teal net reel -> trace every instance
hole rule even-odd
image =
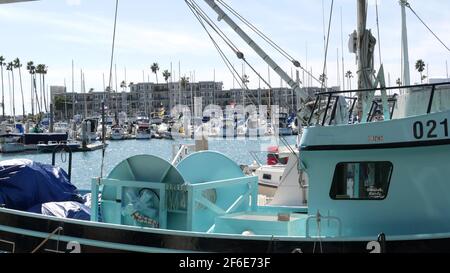
[[[92,179],[92,196],[102,196],[96,200],[100,205],[100,213],[103,222],[124,225],[187,231],[206,232],[213,232],[215,220],[218,216],[256,210],[257,204],[257,177],[249,177],[244,175],[240,167],[229,158],[219,153],[207,151],[195,153],[185,158],[175,167],[168,162],[158,157],[150,155],[143,155],[131,157],[117,165],[106,179]],[[92,214],[91,218],[94,222],[99,220],[97,206],[92,206]]]
[[[227,214],[252,210],[256,209],[257,191],[257,177],[246,177],[241,168],[232,160],[221,153],[209,151],[205,151],[192,154],[181,161],[177,166],[177,168],[192,192],[192,198],[189,199],[190,204],[188,222],[188,228],[193,231],[212,232],[214,228],[215,217]]]
[[[100,208],[103,222],[110,223],[157,228],[168,228],[167,223],[167,211],[166,184],[180,185],[184,184],[184,180],[175,167],[163,159],[150,155],[139,155],[127,159],[118,164],[111,172],[106,179],[102,179]]]

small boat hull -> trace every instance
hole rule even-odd
[[[17,153],[25,151],[25,147],[24,144],[20,143],[3,143],[1,144],[0,145],[0,152],[5,153]]]

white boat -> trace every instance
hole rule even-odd
[[[258,157],[251,153],[255,160],[253,164],[249,166],[249,171],[254,175],[258,177],[259,193],[269,198],[273,198],[278,189],[282,182],[287,176],[286,170],[289,169],[289,172],[291,172],[290,168],[287,167],[291,161],[297,162],[298,153],[295,148],[291,147],[269,147],[267,153],[267,162],[263,163],[258,161]],[[298,174],[296,178],[298,181]]]
[[[137,124],[136,133],[136,139],[140,140],[143,139],[151,139],[151,132],[149,124],[142,123],[138,125]]]
[[[53,132],[58,133],[69,133],[70,127],[68,123],[64,122],[58,122],[54,124]]]
[[[0,152],[4,153],[8,153],[21,152],[25,150],[25,148],[24,144],[19,142],[20,140],[23,136],[22,134],[9,133],[5,133],[1,135],[0,136]]]
[[[121,140],[125,139],[125,132],[123,128],[119,126],[118,126],[111,128],[111,140]]]

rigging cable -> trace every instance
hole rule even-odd
[[[117,24],[118,10],[119,0],[116,0],[115,14],[114,23],[113,33],[112,48],[110,66],[110,72],[109,85],[111,88],[112,84],[112,74],[114,57],[114,53],[116,36],[116,28]],[[102,150],[101,171],[100,178],[103,178],[104,161],[105,157],[106,147],[105,134],[102,134],[102,143],[103,141]],[[105,126],[106,124],[105,120],[103,120],[102,131],[103,132],[105,132],[106,128]],[[104,103],[102,103],[102,108],[103,106],[102,113],[104,110]],[[108,109],[110,102],[109,104],[110,96],[108,99]]]
[[[331,24],[333,13],[334,4],[334,0],[332,0],[330,12],[327,37],[326,41],[325,56],[323,71],[323,75],[322,73],[323,78],[321,82],[322,82],[322,84],[321,88],[327,87],[325,86],[326,80],[326,76],[327,60],[328,51],[329,45],[329,41],[331,28]]]
[[[212,36],[206,27],[205,22],[209,25],[222,40],[235,52],[239,59],[240,59],[251,68],[251,69],[268,87],[270,92],[272,92],[272,87],[250,63],[246,59],[244,55],[229,39],[224,32],[219,29],[218,27],[201,8],[194,0],[185,0],[186,4],[202,26],[213,43],[216,49],[229,70],[232,74],[234,79],[237,80],[242,89],[249,90],[249,89],[243,77],[241,77],[229,60],[226,55]],[[247,94],[243,95],[248,98],[253,102],[257,102],[258,101],[254,95],[250,93],[251,97]]]
[[[409,3],[408,4],[406,1],[405,6],[408,7],[411,11],[419,20],[431,33],[450,53],[450,49],[437,35],[421,18],[414,10]]]
[[[243,54],[241,53],[237,47],[227,36],[214,22],[201,8],[195,1],[191,0],[189,0],[190,7],[192,7],[199,16],[211,27],[211,29],[215,31],[218,36],[230,47],[238,57],[238,58],[242,58]],[[188,3],[186,0],[184,2]]]
[[[185,2],[193,14],[197,19],[206,32],[227,67],[230,71],[234,78],[238,83],[242,89],[249,90],[249,89],[243,77],[241,77],[229,60],[226,55],[217,43],[208,30],[203,20],[212,28],[214,29],[214,26],[218,28],[217,25],[212,22],[208,23],[211,20],[197,4],[192,0],[185,0]],[[251,69],[269,88],[269,92],[272,92],[272,87],[249,62],[245,58],[243,53],[240,57]],[[219,29],[215,30],[216,34],[220,36],[225,42],[225,39],[230,40],[220,34],[226,35]],[[236,48],[229,45],[235,45],[230,41],[230,43],[226,43],[236,52],[241,52]],[[257,101],[255,97],[252,94],[253,100]],[[253,101],[246,93],[246,97]],[[282,139],[287,142],[282,135],[281,137]]]
[[[294,63],[294,65],[298,67],[299,66],[295,63],[298,62],[288,53],[284,50],[277,44],[250,22],[246,19],[230,6],[227,4],[222,0],[216,0],[216,2],[220,3],[220,4],[234,15],[242,22],[246,25],[263,39],[287,59],[293,63]]]
[[[203,22],[201,17],[197,12],[195,8],[192,3],[188,0],[185,0],[185,2],[188,6],[191,11],[205,30],[207,34],[213,43],[219,54],[232,74],[234,79],[236,80],[242,89],[244,89],[244,87],[248,89],[248,88],[244,82],[243,78],[241,78],[239,74],[234,67],[235,66],[230,65],[231,63],[217,43],[210,33],[206,27],[205,23]]]
[[[245,62],[265,83],[267,83],[246,59],[244,55],[218,27],[200,7],[192,0],[185,0],[186,3],[198,20],[207,33],[216,48],[233,76],[238,82],[242,89],[249,90],[249,89],[243,77],[241,77],[229,60],[226,55],[214,39],[210,33],[207,29],[203,21],[205,21],[216,33],[236,54],[238,58]],[[252,99],[246,94],[247,98],[248,98],[252,101],[257,101],[255,96],[252,95]],[[236,74],[237,76],[239,79],[236,78]],[[244,85],[242,87],[241,83]],[[271,88],[269,84],[269,88]]]
[[[319,83],[320,83],[320,80],[312,75],[309,71],[302,66],[301,63],[284,50],[260,30],[230,6],[227,4],[222,0],[215,0],[235,16],[242,22],[252,30],[265,41],[282,55],[291,62],[292,62],[294,66],[299,68]]]

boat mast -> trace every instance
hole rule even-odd
[[[356,40],[356,50],[358,65],[358,69],[357,73],[358,79],[358,89],[369,89],[373,88],[375,76],[374,67],[374,51],[376,40],[371,33],[371,31],[367,29],[367,0],[357,0],[357,23]],[[370,97],[368,93],[363,93],[359,92],[358,96],[357,113],[360,120],[365,116],[363,112],[367,110],[362,108],[368,107]]]
[[[411,84],[410,81],[410,68],[409,59],[408,38],[407,32],[406,15],[406,8],[409,4],[407,0],[400,0],[399,3],[401,7],[402,29],[402,83],[404,86],[408,86]]]
[[[366,68],[365,66],[366,60],[365,61],[364,42],[364,36],[366,31],[367,15],[367,0],[357,0],[358,3],[357,8],[357,45],[358,73],[357,71],[358,79],[358,89],[365,89],[370,88],[365,80],[364,73],[363,73]]]

